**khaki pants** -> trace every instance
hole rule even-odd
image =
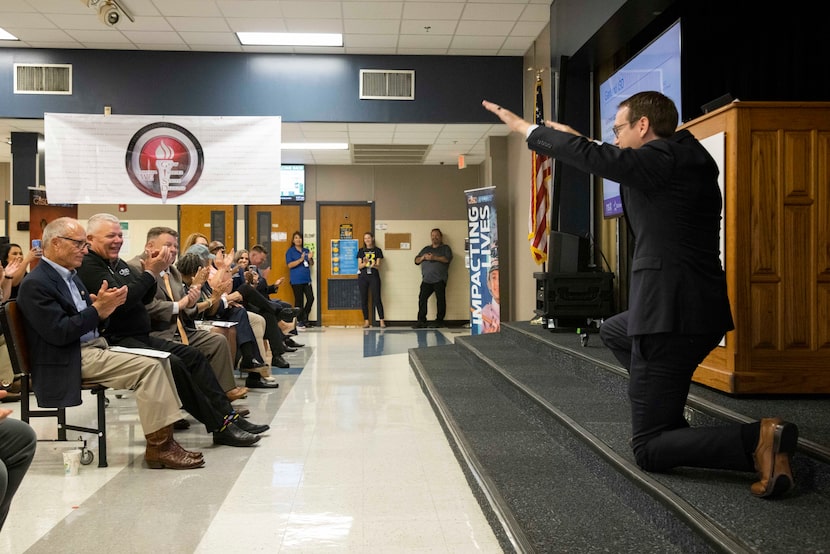
[[[270,349],[270,346],[264,338],[266,326],[265,319],[260,315],[250,311],[247,312],[247,313],[251,326],[256,338],[257,345],[261,354],[263,357],[263,362],[270,365],[272,358],[272,353]]]
[[[4,336],[0,332],[0,382],[9,384],[13,382],[14,374],[11,364],[9,353],[6,344]]]
[[[84,345],[81,350],[82,378],[85,383],[97,383],[113,389],[125,389],[134,390],[140,422],[145,435],[152,433],[184,417],[168,360],[126,353],[114,352],[106,349],[106,340],[96,339]]]

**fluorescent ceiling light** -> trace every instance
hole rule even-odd
[[[18,38],[6,31],[2,28],[0,28],[0,40],[19,40]]]
[[[343,47],[343,42],[342,34],[336,33],[281,33],[259,32],[238,32],[236,33],[242,45],[296,46],[326,46]]]
[[[348,143],[281,143],[281,149],[284,150],[346,150],[349,148]]]

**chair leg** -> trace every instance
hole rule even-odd
[[[66,409],[61,407],[56,409],[57,429],[57,439],[60,441],[67,441]]]
[[[97,405],[99,444],[99,460],[98,467],[107,467],[107,447],[106,424],[106,414],[105,410],[107,401],[105,390],[97,390],[93,392],[97,397]]]

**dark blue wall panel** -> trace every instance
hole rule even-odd
[[[495,121],[493,117],[480,106],[481,99],[490,98],[507,105],[522,106],[523,61],[521,57],[304,55],[183,52],[162,52],[73,50],[0,49],[0,117],[41,118],[45,112],[82,113],[102,113],[104,106],[111,106],[114,114],[265,116],[279,115],[289,122],[479,123]],[[73,96],[16,95],[12,93],[13,63],[68,63],[73,65]],[[359,100],[359,69],[415,70],[415,101]]]

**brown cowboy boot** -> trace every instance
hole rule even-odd
[[[192,469],[204,466],[204,459],[192,457],[173,440],[173,428],[171,424],[145,436],[147,443],[145,453],[145,460],[150,468],[157,469],[165,468],[176,469]]]
[[[203,461],[203,456],[202,452],[196,451],[189,451],[183,448],[175,439],[176,438],[171,438],[171,449],[178,455],[182,455],[192,459],[195,461]]]

